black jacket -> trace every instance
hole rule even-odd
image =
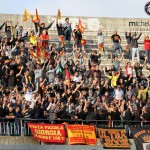
[[[134,39],[132,37],[131,43],[131,47],[134,48],[138,48],[138,40],[142,34],[141,32],[138,37]]]
[[[5,23],[5,22],[0,26],[0,30],[4,27]]]
[[[37,34],[38,30],[38,26],[40,29],[40,36],[42,34],[43,30],[45,30],[46,28],[46,30],[50,29],[53,24],[53,22],[48,26],[43,28],[39,25],[40,24],[35,22],[34,25],[35,23],[35,29]],[[47,33],[48,35],[48,32]]]
[[[58,36],[63,35],[65,35],[65,31],[64,33],[65,29],[63,26],[59,26],[58,23],[56,24],[58,35]]]
[[[126,31],[125,35],[127,42],[127,44],[131,44],[132,37],[130,32],[129,36],[127,36],[127,32]]]

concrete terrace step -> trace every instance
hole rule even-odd
[[[87,41],[87,43],[83,46],[86,48],[88,48],[97,49],[98,45],[97,47],[97,43],[91,43],[91,41]],[[50,40],[50,43],[54,44],[52,45],[58,46],[58,40],[57,39],[55,40]],[[104,43],[104,48],[109,49],[110,49],[110,46],[112,50],[113,48],[113,46],[112,48],[110,42],[109,44],[105,43]],[[144,51],[143,48],[144,50],[144,46],[143,45],[139,45],[139,47],[140,51]],[[126,49],[126,45],[128,44],[123,43],[125,44],[121,44],[122,48],[125,50]],[[76,43],[72,40],[71,42],[70,40],[70,46],[72,46],[72,48],[74,43]]]

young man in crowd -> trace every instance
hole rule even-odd
[[[122,42],[121,38],[118,34],[116,30],[115,30],[113,35],[111,37],[111,44],[113,48],[114,52],[114,56],[117,56],[117,49],[122,57],[122,51],[121,42]]]
[[[69,18],[67,18],[69,17],[65,18],[65,24],[64,22],[63,26],[65,30],[65,41],[67,41],[68,46],[70,43],[72,31],[71,23],[69,23]]]
[[[138,35],[140,36],[136,36],[136,34],[134,34],[133,33],[131,42],[132,54],[132,62],[134,62],[135,54],[137,55],[137,60],[140,64],[140,57],[138,45],[138,41],[142,34],[142,32]]]

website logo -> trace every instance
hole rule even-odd
[[[146,14],[149,15],[150,15],[150,1],[146,3],[144,9]]]

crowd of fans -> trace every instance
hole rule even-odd
[[[18,118],[31,119],[47,119],[63,122],[61,119],[76,121],[86,120],[86,123],[90,123],[95,120],[99,120],[99,124],[105,123],[104,120],[115,120],[119,121],[123,120],[128,121],[150,121],[150,99],[148,93],[149,89],[150,77],[149,75],[145,77],[142,71],[145,65],[150,62],[150,57],[148,52],[141,64],[138,46],[138,40],[142,33],[138,36],[135,34],[125,32],[128,46],[128,52],[122,52],[121,39],[116,30],[111,37],[111,43],[114,50],[111,54],[112,65],[108,66],[101,66],[102,56],[98,45],[97,51],[91,51],[90,56],[86,52],[86,48],[81,44],[82,34],[79,29],[78,24],[73,30],[68,18],[67,17],[64,24],[60,23],[56,19],[56,25],[58,33],[58,47],[54,47],[49,37],[48,29],[55,24],[54,20],[47,28],[44,23],[35,22],[35,30],[26,32],[22,26],[8,26],[7,22],[3,23],[0,28],[1,29],[5,28],[5,36],[1,35],[0,48],[0,100],[0,116],[14,121]],[[36,52],[36,45],[38,41],[47,49],[49,55],[45,60],[41,60],[33,56],[33,52]],[[101,47],[105,46],[103,32],[98,30],[98,44],[101,44]],[[72,35],[75,42],[71,53],[67,53],[66,48],[70,43]],[[125,74],[124,74],[120,65],[124,60]],[[129,61],[123,57],[127,54]],[[118,57],[117,51],[119,49],[120,57]],[[103,47],[103,53],[107,52]],[[137,53],[137,59],[135,59],[135,53]],[[86,61],[88,61],[88,66],[86,66]]]

